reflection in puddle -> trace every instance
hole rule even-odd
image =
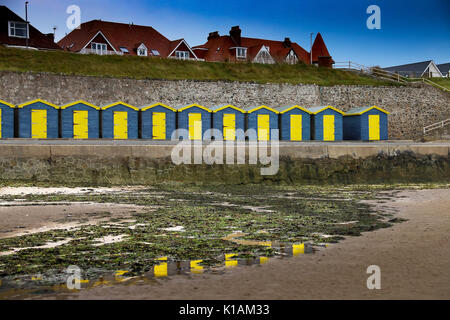
[[[177,261],[173,261],[166,257],[160,257],[157,263],[147,272],[138,276],[132,275],[128,270],[118,270],[112,273],[104,272],[103,275],[94,279],[81,279],[80,284],[82,290],[102,286],[109,286],[119,284],[129,285],[150,284],[157,284],[156,279],[167,278],[176,275],[190,275],[201,274],[206,272],[217,273],[221,273],[225,269],[241,266],[261,265],[267,263],[271,258],[263,256],[257,257],[248,257],[242,258],[236,253],[227,253],[222,256],[222,264],[211,266],[206,266],[202,264],[203,260]],[[23,298],[23,297],[46,294],[53,294],[59,292],[77,292],[77,290],[68,290],[65,280],[68,274],[63,274],[51,276],[40,275],[34,275],[7,277],[0,279],[0,299]],[[258,242],[258,245],[270,246],[279,253],[275,258],[282,258],[296,256],[300,254],[306,254],[315,252],[313,245],[308,243],[290,244],[263,241],[265,242]],[[228,240],[233,241],[245,242],[249,240],[234,239],[237,237],[232,237]],[[243,237],[242,232],[237,236]]]

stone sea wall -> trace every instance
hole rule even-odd
[[[272,107],[296,104],[303,106],[332,105],[345,111],[355,106],[376,105],[391,112],[389,119],[389,139],[415,139],[421,136],[423,127],[430,124],[450,118],[450,94],[426,85],[389,87],[351,86],[341,86],[323,87],[314,85],[266,84],[235,82],[180,81],[119,79],[100,77],[89,77],[34,73],[0,72],[0,99],[16,104],[39,98],[61,105],[77,100],[82,99],[100,106],[120,100],[136,106],[147,105],[160,102],[173,106],[196,103],[209,107],[220,104],[232,104],[240,107],[255,106],[264,104]]]
[[[186,164],[174,165],[170,154],[175,145],[16,145],[0,144],[0,181],[41,182],[66,185],[148,185],[167,182],[178,182],[198,184],[228,184],[271,183],[275,184],[320,183],[363,183],[449,182],[450,178],[449,144],[434,145],[420,144],[411,145],[381,144],[374,145],[361,145],[305,144],[300,145],[290,144],[281,145],[279,151],[279,169],[275,175],[261,175],[261,164],[249,164],[247,146],[244,152],[247,156],[244,164]]]

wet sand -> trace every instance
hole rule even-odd
[[[119,218],[124,219],[131,216],[132,212],[138,212],[143,211],[141,207],[134,205],[116,204],[94,203],[78,202],[48,203],[14,202],[14,204],[9,203],[7,206],[0,206],[0,216],[1,220],[0,229],[0,239],[46,231],[56,229],[63,229],[72,228],[88,224],[93,224],[113,218]]]
[[[399,211],[396,216],[409,220],[389,228],[365,233],[359,237],[352,237],[323,249],[312,255],[302,255],[289,259],[272,259],[264,265],[237,268],[222,275],[210,275],[175,276],[170,279],[158,280],[159,285],[148,285],[101,287],[82,291],[76,294],[60,294],[49,298],[64,299],[261,299],[450,299],[450,189],[436,189],[432,190],[402,191],[399,198],[389,203],[376,204]],[[367,276],[366,270],[369,265],[378,265],[381,269],[381,290],[369,290],[366,286]]]

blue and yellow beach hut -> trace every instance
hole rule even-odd
[[[310,140],[310,111],[302,107],[297,105],[291,106],[285,106],[276,109],[280,112],[280,140],[299,141]]]
[[[58,106],[46,101],[39,99],[34,100],[18,105],[18,118],[19,128],[18,133],[20,138],[55,139],[59,137],[59,123]]]
[[[101,108],[82,100],[80,100],[61,106],[61,134],[62,138],[84,139],[93,138],[99,138],[100,132],[100,109]]]
[[[249,107],[245,109],[247,112],[247,130],[251,130],[253,129],[256,133],[256,139],[259,141],[266,141],[277,138],[278,139],[280,137],[273,137],[270,130],[279,128],[278,123],[278,117],[279,111],[273,108],[263,105],[256,107]],[[255,134],[248,133],[249,140],[255,140]]]
[[[102,137],[109,139],[138,139],[138,113],[139,109],[136,107],[120,101],[106,105],[101,108],[102,112]]]
[[[246,111],[242,109],[232,105],[220,105],[209,108],[213,111],[212,115],[213,121],[213,128],[219,130],[221,133],[223,140],[233,141],[236,140],[236,130],[241,130],[243,134],[245,131],[245,115]]]
[[[344,140],[388,140],[388,118],[389,112],[376,106],[372,106],[370,107],[358,107],[348,110],[344,115]]]
[[[2,100],[0,100],[0,139],[5,138],[13,138],[14,136],[14,105],[11,104]]]
[[[307,108],[307,110],[311,112],[311,134],[313,140],[329,141],[342,140],[343,138],[343,116],[344,112],[338,109],[331,106],[319,106],[315,107]]]
[[[211,129],[211,110],[203,106],[196,104],[189,104],[191,105],[181,106],[177,107],[178,117],[177,123],[178,125],[178,129],[184,129],[188,131],[188,136],[189,140],[195,140],[210,139],[210,137],[204,136],[207,130]]]
[[[141,123],[141,135],[143,139],[166,140],[171,139],[172,135],[176,128],[176,109],[161,103],[156,103],[156,104],[140,107],[141,115],[140,119]]]

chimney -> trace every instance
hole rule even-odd
[[[215,32],[210,32],[208,37],[207,39],[208,41],[212,39],[218,38],[219,36],[219,32],[217,31],[213,31]]]
[[[54,42],[54,33],[49,33],[45,34],[46,37],[53,42]]]
[[[232,39],[233,39],[237,46],[240,46],[241,44],[241,30],[239,26],[233,26],[230,31],[229,33]]]
[[[283,42],[283,45],[288,48],[291,47],[291,42],[290,38],[286,37]]]

